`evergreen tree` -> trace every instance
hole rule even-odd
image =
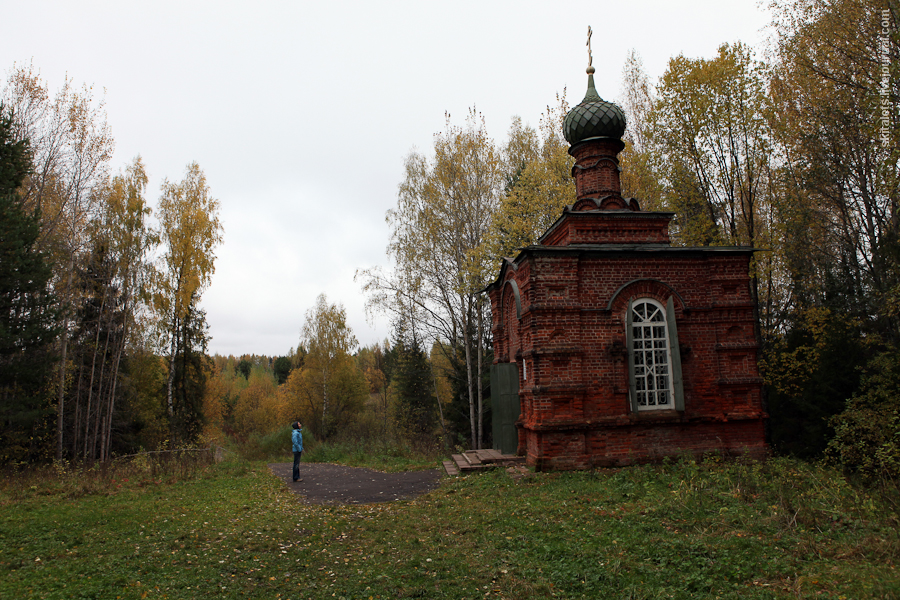
[[[397,396],[395,419],[401,430],[412,436],[421,436],[433,433],[436,425],[436,400],[434,394],[434,382],[428,358],[419,346],[417,339],[413,338],[409,344],[397,343],[394,349],[398,351],[397,363],[392,376]]]
[[[279,385],[284,384],[292,369],[291,361],[290,357],[282,356],[275,359],[273,363],[273,372]]]
[[[246,379],[244,380],[249,380],[250,375],[252,368],[252,363],[246,359],[242,359],[235,367],[235,372],[240,374]]]
[[[470,444],[470,440],[468,436],[469,410],[465,397],[465,392],[467,384],[465,366],[465,357],[458,351],[454,354],[453,348],[443,343],[438,351],[443,353],[445,364],[442,374],[447,378],[452,392],[450,405],[445,413],[448,435],[456,445],[463,446]],[[486,397],[490,398],[490,371],[489,366],[492,362],[494,356],[490,347],[485,353],[484,359],[485,365],[480,382],[481,387]],[[485,405],[484,420],[485,433],[482,447],[489,449],[492,445],[492,414],[490,400]]]
[[[30,162],[27,140],[13,141],[11,117],[0,104],[0,433],[0,461],[22,460],[36,457],[41,451],[42,433],[52,433],[42,428],[53,409],[46,397],[46,379],[53,360],[49,348],[57,333],[55,326],[54,299],[47,289],[51,272],[42,255],[34,246],[39,234],[39,215],[29,215],[23,209],[15,193],[28,172]]]
[[[23,182],[30,169],[30,157],[28,140],[14,140],[12,129],[12,116],[8,114],[3,104],[0,102],[0,195],[7,196],[12,196]]]
[[[203,398],[206,390],[207,374],[211,369],[210,360],[207,355],[207,345],[210,338],[204,310],[190,305],[179,332],[181,338],[178,344],[178,353],[175,358],[175,370],[173,380],[173,413],[171,418],[170,429],[176,439],[172,440],[178,444],[195,442],[200,434],[205,421],[203,410]]]

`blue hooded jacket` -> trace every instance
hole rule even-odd
[[[294,429],[292,432],[292,442],[293,452],[302,452],[303,448],[302,439],[302,434],[300,429]]]

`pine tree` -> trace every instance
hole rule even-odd
[[[0,104],[0,432],[0,462],[31,459],[53,447],[40,447],[42,427],[53,410],[46,398],[46,383],[52,360],[49,348],[56,336],[54,300],[47,288],[51,272],[42,255],[34,246],[39,234],[39,215],[29,215],[23,209],[15,192],[28,172],[30,161],[27,140],[12,140],[11,118]]]
[[[396,341],[394,349],[396,356],[396,365],[393,371],[393,384],[397,398],[395,406],[395,418],[402,431],[411,436],[416,437],[432,434],[436,426],[436,400],[433,392],[434,388],[431,366],[425,352],[421,350],[417,339],[414,337],[410,342]]]
[[[179,351],[175,360],[175,369],[173,379],[173,411],[171,430],[176,444],[195,442],[201,433],[205,420],[202,401],[206,389],[207,375],[211,369],[210,360],[206,354],[209,336],[205,310],[190,306],[180,329]]]

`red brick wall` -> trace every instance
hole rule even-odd
[[[527,380],[521,383],[520,447],[531,465],[541,468],[566,469],[649,460],[685,452],[721,451],[758,453],[765,451],[761,391],[748,278],[749,254],[698,250],[694,252],[545,252],[530,250],[519,257],[517,271],[507,267],[503,278],[517,281],[523,312],[519,319],[505,309],[506,327],[499,327],[499,289],[493,290],[495,348],[508,348],[512,331],[517,347],[505,360],[527,362]],[[625,322],[629,299],[654,298],[664,305],[671,295],[674,301],[684,384],[685,410],[632,413],[629,404]]]
[[[763,421],[755,419],[739,421],[706,421],[638,423],[583,430],[553,431],[527,430],[526,435],[527,463],[541,470],[586,469],[596,467],[610,467],[654,461],[683,454],[701,454],[715,452],[731,455],[741,454],[757,458],[763,457],[767,450],[764,440]]]
[[[611,194],[617,195],[621,193],[618,160],[617,155],[623,146],[622,141],[609,139],[593,141],[576,145],[570,149],[569,153],[575,158],[576,162],[572,170],[572,174],[575,179],[578,199],[589,197],[600,197]]]
[[[605,244],[669,244],[668,227],[671,215],[666,213],[633,212],[628,209],[612,212],[572,212],[567,214],[565,219],[543,238],[542,244],[549,246],[566,246],[578,244],[600,245]]]

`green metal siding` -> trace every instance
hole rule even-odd
[[[491,384],[493,447],[504,454],[516,454],[518,447],[518,432],[515,424],[520,414],[520,406],[518,382],[519,378],[518,365],[514,363],[500,363],[491,366]]]

